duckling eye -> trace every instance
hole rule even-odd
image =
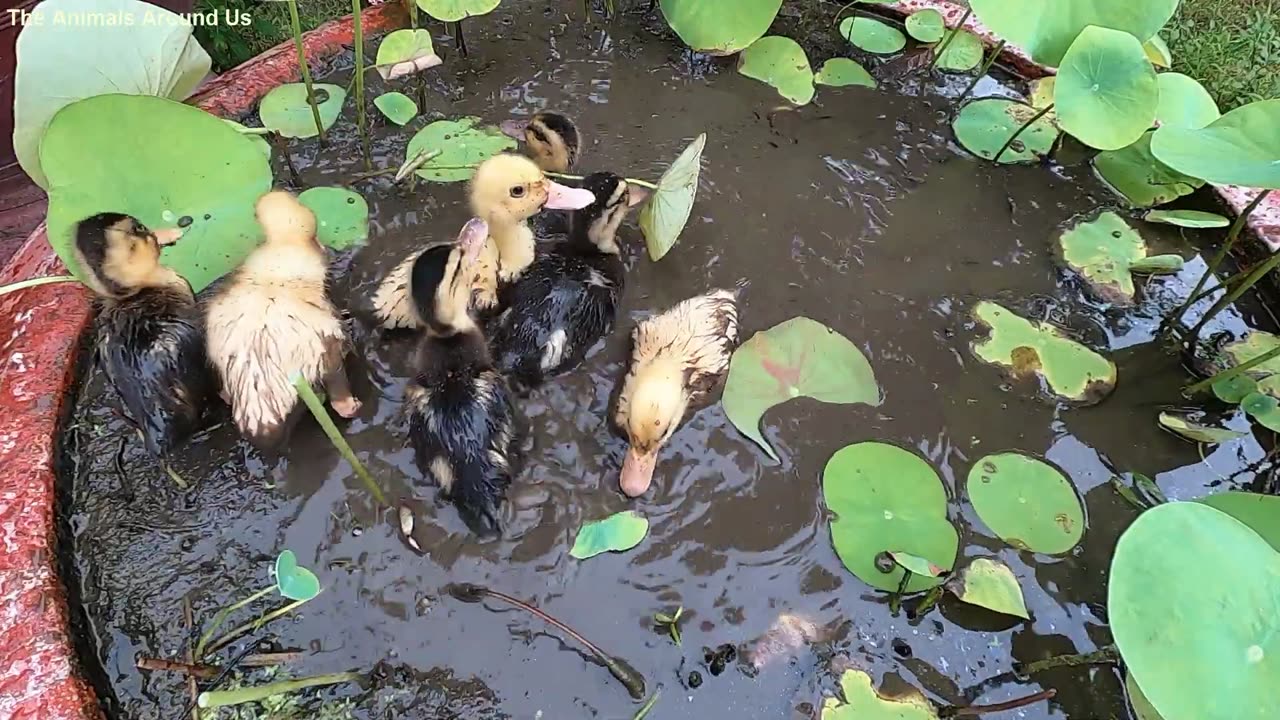
[[[513,198],[520,198],[524,197],[527,189],[523,186],[515,186],[510,189],[510,196]]]

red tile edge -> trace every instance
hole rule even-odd
[[[9,720],[102,720],[104,716],[92,687],[82,677],[72,635],[66,593],[58,571],[55,478],[58,427],[74,374],[79,343],[92,318],[90,294],[78,284],[64,283],[36,287],[0,297],[0,669],[0,717]],[[287,42],[226,73],[189,101],[221,117],[240,117],[252,110],[259,98],[276,85],[298,78],[293,45]],[[67,272],[51,250],[41,224],[0,272],[0,284]],[[352,42],[351,18],[332,21],[305,35],[304,46],[311,63],[336,55]],[[404,25],[405,17],[399,3],[373,7],[361,13],[367,35],[372,36]]]

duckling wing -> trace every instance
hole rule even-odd
[[[640,322],[633,333],[633,368],[641,362],[658,357],[670,358],[684,366],[692,402],[702,402],[727,372],[732,354],[739,338],[738,293],[734,290],[714,290],[705,294],[681,302],[664,312]]]
[[[373,306],[374,314],[379,326],[385,329],[405,329],[419,326],[418,318],[414,308],[409,285],[413,265],[424,250],[420,250],[412,253],[394,268],[380,284],[373,297]]]

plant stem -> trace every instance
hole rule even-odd
[[[1253,269],[1232,289],[1217,300],[1190,331],[1185,339],[1188,346],[1194,343],[1200,332],[1212,318],[1237,300],[1280,264],[1280,251],[1276,251],[1265,261]]]
[[[938,47],[925,71],[932,71],[938,61],[959,32],[962,31],[965,24],[972,14],[972,7],[967,7],[965,12],[957,24],[951,29]]]
[[[67,282],[78,281],[74,276],[52,276],[29,279],[0,287],[0,296],[26,289],[43,285]]]
[[[315,687],[351,682],[363,677],[362,673],[348,672],[277,682],[259,686],[241,688],[234,690],[203,692],[199,697],[199,708],[216,708],[260,701],[272,696]]]
[[[203,661],[205,654],[205,648],[213,634],[225,621],[230,614],[276,591],[278,586],[274,585],[259,591],[247,598],[221,610],[215,615],[210,627],[199,639],[194,650],[193,659],[197,661]]]
[[[418,25],[418,8],[416,0],[408,0],[406,3],[410,20],[410,29],[417,29]]]
[[[1114,645],[1110,645],[1089,653],[1057,656],[1025,664],[1015,663],[1015,674],[1022,676],[1029,676],[1046,670],[1064,667],[1072,667],[1101,664],[1110,664],[1119,661],[1119,655]]]
[[[364,46],[364,37],[361,14],[361,0],[351,0],[353,12],[353,29],[356,59],[355,89],[357,112],[357,121],[358,131],[361,141],[361,149],[366,172],[372,169],[369,147],[369,139],[366,123],[366,115],[365,94],[363,66],[365,61]]]
[[[643,720],[649,713],[655,705],[661,694],[661,689],[658,689],[650,698],[637,712],[633,717],[632,720]]]
[[[313,88],[313,84],[302,41],[302,33],[297,6],[297,0],[287,0],[291,26],[301,74],[306,88],[308,101],[318,133],[321,145],[325,144],[326,138]]]
[[[462,21],[458,20],[453,25],[455,43],[461,54],[464,58],[468,56],[468,53],[463,32]]]
[[[956,99],[957,104],[961,103],[975,88],[980,81],[987,73],[997,60],[1008,42],[1002,39],[992,51],[990,55],[979,68],[975,76],[965,89]]]
[[[1217,382],[1233,378],[1277,357],[1280,357],[1280,345],[1245,362],[1220,372],[1185,388],[1182,393],[1188,397],[1210,389]]]
[[[1008,701],[986,705],[973,705],[962,707],[954,707],[943,709],[938,715],[943,718],[967,716],[974,716],[986,713],[1000,712],[1019,708],[1034,704],[1043,700],[1047,700],[1056,696],[1056,689],[1048,689],[1034,694]]]
[[[833,20],[833,25],[839,25],[843,13],[859,3],[862,0],[852,0],[841,7],[837,12]]]
[[[208,665],[191,663],[144,656],[138,656],[135,661],[135,667],[141,670],[178,672],[186,675],[203,679],[210,679],[214,677],[220,672],[218,668]]]
[[[295,601],[251,621],[234,628],[209,645],[207,652],[211,654],[243,635],[256,630],[300,607],[311,599]]]
[[[314,417],[339,453],[350,464],[357,475],[366,485],[377,502],[382,505],[387,505],[383,492],[368,471],[357,457],[330,417],[309,383],[299,374],[294,381],[295,388]]]
[[[293,185],[300,187],[301,183],[297,170],[293,162],[287,140],[277,133],[271,133],[268,137],[270,143],[275,146],[277,150],[281,155],[285,163]]]
[[[1054,104],[1052,103],[1039,111],[1033,116],[1008,138],[998,151],[992,161],[998,163],[1004,152],[1009,149],[1019,136],[1037,121],[1054,108]]]

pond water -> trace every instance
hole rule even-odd
[[[668,35],[634,16],[585,28],[541,3],[513,4],[467,25],[470,59],[451,57],[429,76],[428,107],[407,129],[388,127],[375,110],[374,164],[396,167],[413,132],[431,119],[471,114],[493,122],[547,108],[576,117],[587,139],[579,167],[654,179],[697,133],[709,134],[697,205],[680,243],[662,263],[649,262],[634,217],[622,230],[630,261],[619,327],[582,367],[519,402],[530,435],[507,509],[508,538],[479,546],[414,467],[399,412],[414,340],[371,330],[368,301],[380,277],[412,248],[451,237],[466,219],[463,184],[419,184],[411,191],[381,179],[358,183],[372,210],[369,244],[338,262],[335,296],[354,316],[356,353],[348,366],[365,409],[343,431],[390,494],[417,508],[420,555],[402,539],[395,511],[378,508],[314,423],[300,424],[285,455],[260,455],[225,424],[199,437],[174,462],[193,489],[182,492],[124,436],[96,370],[87,369],[65,443],[71,584],[87,620],[86,653],[116,718],[179,718],[188,696],[180,676],[135,670],[135,655],[179,656],[186,648],[184,598],[198,620],[270,583],[268,567],[288,547],[319,574],[324,591],[296,616],[268,626],[277,647],[306,651],[286,672],[298,675],[392,667],[375,694],[340,685],[320,697],[351,699],[356,718],[630,718],[637,708],[606,671],[536,620],[502,606],[462,604],[440,592],[448,582],[476,582],[536,603],[640,670],[663,694],[648,718],[812,718],[844,665],[864,668],[888,688],[918,687],[940,704],[992,703],[1055,687],[1057,698],[1017,711],[1031,720],[1128,717],[1115,666],[1053,669],[1020,684],[1007,675],[1015,663],[1106,646],[1105,582],[1114,541],[1136,514],[1107,484],[1113,467],[1152,475],[1170,497],[1187,498],[1262,481],[1266,451],[1250,436],[1201,453],[1155,426],[1158,409],[1177,402],[1187,373],[1152,340],[1159,317],[1205,266],[1197,257],[1181,275],[1149,282],[1139,307],[1122,312],[1093,301],[1054,257],[1054,237],[1066,223],[1117,201],[1084,167],[993,167],[963,154],[950,137],[948,95],[966,79],[820,91],[813,107],[769,115],[780,100],[769,87],[737,75],[729,62],[690,58]],[[625,368],[632,322],[689,296],[746,278],[742,337],[801,314],[826,323],[864,349],[884,392],[881,407],[794,401],[767,413],[764,433],[783,458],[777,464],[732,427],[718,404],[701,410],[679,430],[662,456],[651,493],[629,502],[616,487],[624,444],[604,419]],[[845,570],[833,550],[819,479],[834,451],[865,439],[894,443],[924,455],[944,478],[963,556],[994,554],[1015,569],[1034,620],[1022,623],[949,600],[917,621]],[[962,479],[979,456],[1002,449],[1044,457],[1065,470],[1086,502],[1088,528],[1082,544],[1064,558],[1018,552],[992,536],[964,500]],[[1119,388],[1101,405],[1078,409],[1057,405],[974,358],[968,347],[979,334],[968,313],[980,298],[1063,325],[1119,364]],[[704,648],[750,644],[785,614],[803,616],[823,630],[819,639],[752,672],[737,662],[716,677],[704,665]],[[631,507],[650,518],[650,536],[630,552],[576,561],[567,554],[580,524]],[[293,145],[305,185],[339,184],[361,170],[350,101],[325,150],[307,141]],[[1194,254],[1195,235],[1143,225],[1154,251]],[[686,607],[682,647],[653,627],[653,614]],[[321,77],[346,84],[349,57]],[[1225,327],[1253,319],[1247,310],[1224,315]],[[693,669],[704,677],[700,688],[685,682]]]

